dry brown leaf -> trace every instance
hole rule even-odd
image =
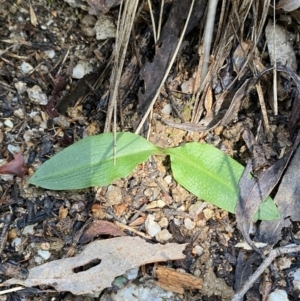
[[[277,243],[282,237],[282,228],[286,227],[286,228],[290,227],[292,221],[300,221],[300,213],[299,209],[300,201],[300,187],[299,185],[300,175],[299,171],[300,167],[300,148],[299,146],[288,167],[286,172],[283,177],[278,189],[278,191],[274,199],[274,201],[277,205],[281,216],[280,220],[268,221],[262,221],[259,228],[259,233],[257,237],[257,240],[273,245]]]
[[[14,154],[14,159],[11,161],[1,166],[0,167],[0,174],[10,174],[15,175],[23,179],[24,176],[27,170],[27,169],[24,165],[24,158],[22,154],[18,153],[19,154]]]
[[[295,71],[297,68],[297,62],[295,52],[293,46],[288,37],[288,31],[282,25],[275,24],[275,35],[274,32],[274,26],[272,21],[270,20],[267,25],[265,31],[266,37],[269,53],[271,59],[271,63],[274,64],[274,62],[279,63],[285,66],[290,68]],[[276,51],[276,57],[274,51],[274,47]]]
[[[289,12],[298,9],[300,7],[300,3],[299,0],[280,0],[276,6],[276,9],[281,9],[287,12]]]
[[[103,219],[105,216],[105,212],[103,208],[104,207],[99,204],[93,204],[91,208],[91,212],[94,218]]]
[[[111,287],[115,277],[122,275],[128,270],[143,265],[154,262],[183,259],[186,256],[182,253],[187,244],[181,244],[171,243],[163,245],[159,244],[151,244],[138,237],[120,237],[112,239],[99,240],[89,244],[78,256],[71,258],[67,258],[54,261],[35,267],[29,270],[28,278],[24,280],[13,278],[1,283],[0,286],[6,286],[16,284],[28,287],[43,285],[54,287],[57,291],[69,291],[75,295],[90,294],[99,294],[105,287]],[[92,263],[93,267],[87,268]]]
[[[129,226],[134,227],[139,226],[143,224],[145,222],[146,218],[145,216],[140,216],[142,217],[139,217],[129,224]]]
[[[89,5],[89,14],[93,15],[97,15],[97,16],[104,13],[104,14],[106,13],[113,7],[120,4],[121,1],[119,0],[86,0],[86,1]]]
[[[234,52],[233,57],[233,68],[236,73],[239,73],[241,70],[247,59],[247,57],[252,47],[252,45],[250,41],[242,41],[238,46]]]
[[[61,206],[59,209],[59,219],[58,217],[59,221],[60,221],[65,218],[67,217],[69,211],[68,208],[63,207],[65,206]]]
[[[206,110],[206,116],[208,116],[212,117],[213,113],[212,115],[213,98],[213,93],[211,88],[210,86],[207,90],[206,96],[204,101],[204,105]]]
[[[125,236],[123,235],[125,235],[123,231],[117,226],[113,223],[107,221],[101,220],[94,220],[83,233],[81,237],[80,238],[79,243],[86,243],[90,241],[94,238],[100,235]]]
[[[30,19],[31,23],[35,28],[38,24],[38,23],[36,15],[31,4],[30,3],[30,8],[29,6],[30,12]]]
[[[128,204],[116,204],[118,205],[114,205],[114,211],[117,217],[121,217],[121,216],[125,211],[128,207]]]
[[[252,221],[254,215],[262,201],[266,199],[280,179],[291,157],[292,152],[290,152],[261,174],[257,179],[257,180],[249,178],[249,174],[252,170],[252,166],[251,161],[249,161],[241,178],[239,182],[239,188],[240,192],[237,204],[235,211],[236,215],[237,227],[241,232],[246,242],[256,251],[260,253],[259,249],[255,246],[249,235],[249,230],[251,229]]]

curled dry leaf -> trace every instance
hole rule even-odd
[[[117,226],[113,223],[107,221],[101,220],[94,220],[84,232],[79,241],[81,243],[86,243],[90,241],[94,238],[100,235],[125,236],[123,235],[125,235],[123,231]]]
[[[120,4],[121,1],[119,0],[96,0],[98,1],[92,0],[86,0],[89,6],[89,14],[94,15],[99,15],[108,13],[111,8],[115,6]]]
[[[286,167],[291,157],[292,151],[285,156],[265,171],[259,176],[257,180],[249,178],[249,174],[252,170],[252,165],[250,161],[249,161],[245,170],[239,182],[239,187],[240,191],[235,213],[236,215],[237,226],[246,241],[255,251],[260,252],[251,239],[249,234],[249,230],[251,226],[254,214],[257,210],[263,201],[271,192],[280,179],[284,170]]]
[[[23,179],[24,176],[27,170],[27,169],[24,164],[24,158],[22,154],[18,153],[16,154],[14,154],[14,159],[11,161],[1,166],[0,167],[0,174],[10,174],[15,175]]]
[[[287,12],[289,12],[298,9],[300,6],[300,4],[299,0],[281,0],[277,3],[276,8],[277,9],[282,9]]]
[[[280,214],[280,220],[268,221],[262,222],[259,228],[259,232],[257,236],[257,240],[264,242],[266,242],[271,245],[275,245],[282,237],[282,228],[287,227],[285,228],[291,227],[291,221],[300,221],[300,213],[299,209],[300,203],[300,188],[299,184],[300,178],[299,170],[300,166],[300,148],[299,146],[288,167],[286,172],[279,186],[278,191],[274,199],[274,200],[278,207]]]
[[[94,241],[88,245],[78,256],[71,258],[66,258],[50,262],[33,268],[29,270],[28,278],[24,280],[13,278],[1,283],[0,286],[6,286],[16,284],[22,285],[26,287],[30,287],[42,285],[50,286],[54,288],[58,291],[69,291],[75,295],[90,294],[99,294],[105,287],[111,287],[115,277],[122,275],[128,270],[143,265],[154,262],[183,259],[186,256],[182,253],[187,244],[181,244],[171,243],[163,245],[159,244],[151,244],[138,237],[119,237],[117,238]]]

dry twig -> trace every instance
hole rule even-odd
[[[246,293],[252,286],[254,283],[264,271],[272,262],[274,259],[281,255],[282,255],[295,252],[300,252],[300,245],[296,245],[292,244],[294,245],[289,245],[282,247],[277,248],[271,251],[269,254],[258,268],[250,277],[248,280],[238,292],[237,291],[231,300],[232,301],[242,301],[243,297]]]

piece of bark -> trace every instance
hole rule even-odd
[[[154,270],[155,275],[158,279],[156,283],[158,285],[164,289],[168,291],[172,291],[173,292],[182,294],[184,293],[184,289],[193,290],[198,290],[202,289],[203,281],[202,279],[197,277],[190,274],[179,272],[174,269],[165,267],[163,266],[157,266]]]

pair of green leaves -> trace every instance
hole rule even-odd
[[[116,164],[114,164],[113,139],[113,133],[105,133],[85,138],[68,147],[54,156],[43,164],[30,179],[30,183],[47,189],[58,190],[64,190],[79,189],[94,186],[105,186],[110,184],[114,179],[128,176],[138,164],[144,162],[153,154],[164,154],[170,156],[173,175],[176,181],[196,196],[234,214],[238,196],[238,182],[243,172],[244,167],[213,146],[203,143],[192,142],[180,147],[161,149],[139,136],[128,132],[117,133],[116,140]],[[279,217],[278,210],[271,198],[267,198],[260,206],[255,218],[263,220],[271,220]]]

